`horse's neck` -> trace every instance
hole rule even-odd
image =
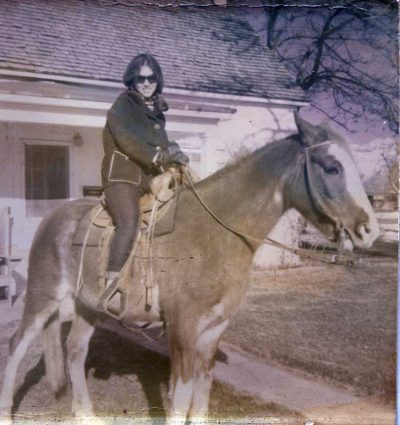
[[[266,236],[288,207],[285,193],[287,186],[287,173],[292,171],[287,169],[296,161],[287,159],[287,150],[277,142],[272,145],[265,147],[239,162],[217,173],[199,185],[199,192],[213,212],[228,225],[253,237],[261,239]],[[284,160],[279,159],[285,156]]]

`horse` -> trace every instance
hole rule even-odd
[[[171,367],[169,389],[171,419],[183,421],[207,415],[214,363],[218,345],[231,317],[244,297],[255,252],[282,215],[290,208],[296,209],[329,239],[337,241],[341,232],[358,248],[370,247],[379,234],[377,221],[362,185],[346,142],[331,129],[313,125],[296,115],[297,133],[280,140],[269,143],[195,184],[195,193],[188,188],[182,189],[178,200],[175,229],[172,233],[156,237],[153,242],[154,274],[155,285],[151,310],[130,308],[126,316],[132,321],[164,321],[168,337]],[[60,330],[64,312],[69,305],[72,323],[66,345],[72,393],[72,414],[80,417],[93,415],[93,407],[88,391],[84,368],[89,342],[96,325],[106,316],[95,308],[100,290],[96,281],[86,281],[79,293],[75,295],[75,284],[79,266],[78,254],[72,249],[71,241],[83,214],[93,206],[81,201],[71,201],[45,218],[37,230],[30,253],[25,306],[21,322],[13,338],[0,397],[0,413],[10,421],[15,378],[18,366],[33,339],[41,334],[47,375],[55,394],[66,386]],[[96,260],[89,264],[95,277]],[[197,195],[210,210],[203,208]]]

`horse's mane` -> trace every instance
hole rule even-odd
[[[299,150],[300,143],[297,135],[295,134],[282,139],[267,144],[248,154],[246,154],[234,160],[201,181],[197,182],[196,186],[199,188],[205,188],[235,171],[237,171],[250,166],[256,167],[258,163],[263,168],[271,173],[271,177],[274,175],[281,175],[282,172],[293,159],[293,153]]]
[[[196,183],[196,187],[201,188],[206,188],[223,179],[227,176],[236,171],[238,172],[244,168],[250,167],[261,169],[271,178],[286,178],[281,174],[286,170],[287,174],[291,172],[290,165],[294,163],[295,158],[299,152],[302,144],[299,134],[296,133],[279,140],[268,143],[249,154],[245,154],[239,158],[231,162],[204,179]],[[344,138],[330,127],[326,122],[319,127],[319,133],[315,141],[317,144],[327,140],[331,140],[343,147],[351,156],[351,152],[348,144]]]

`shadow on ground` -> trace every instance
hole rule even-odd
[[[94,378],[102,380],[109,380],[112,375],[135,375],[140,383],[147,401],[149,407],[148,414],[151,417],[165,417],[165,411],[163,405],[165,401],[161,391],[161,385],[167,386],[169,375],[169,362],[167,358],[154,352],[150,351],[119,336],[114,333],[104,330],[97,330],[91,341],[86,366],[87,370],[93,369],[93,374]]]

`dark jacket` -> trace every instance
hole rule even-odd
[[[154,175],[159,174],[159,170],[152,162],[159,149],[166,149],[177,144],[168,141],[165,129],[165,119],[163,111],[169,109],[161,97],[155,102],[154,111],[147,108],[140,96],[135,91],[127,90],[119,96],[108,112],[106,125],[103,131],[103,144],[105,154],[102,165],[102,174],[103,188],[115,183],[125,182],[146,187],[150,178]]]

